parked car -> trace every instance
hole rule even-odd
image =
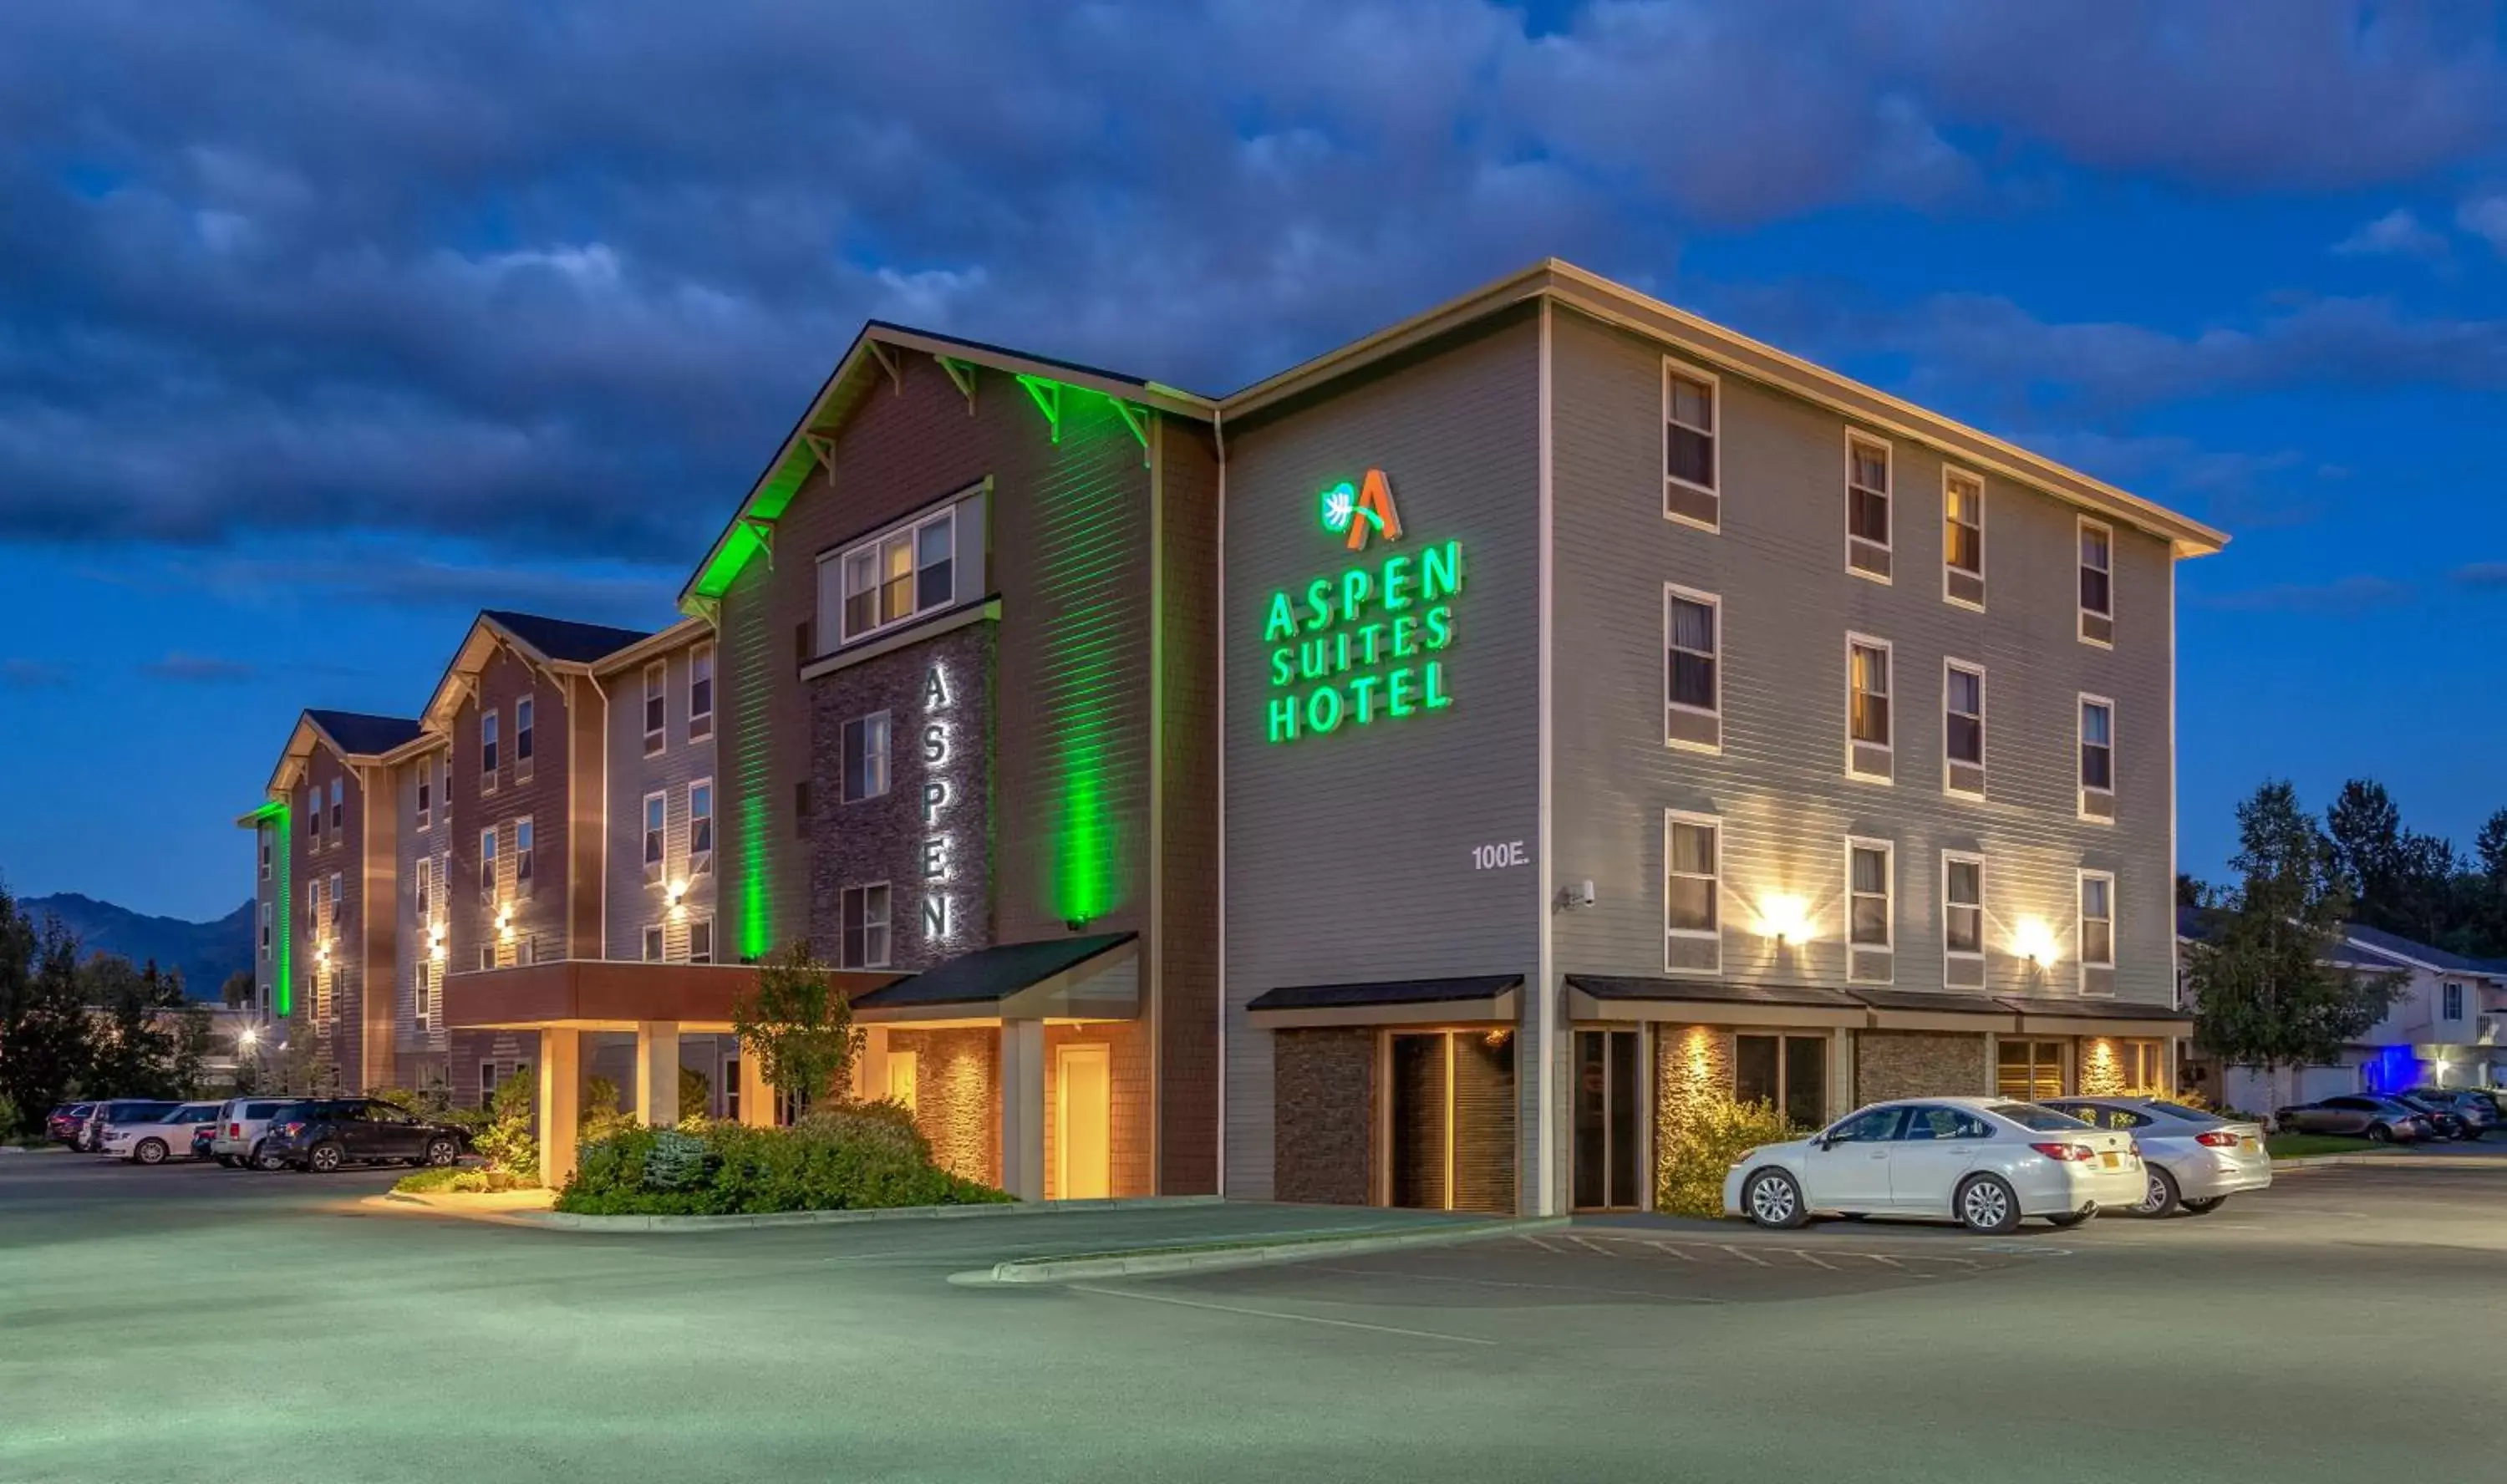
[[[178,1101],[123,1099],[106,1101],[93,1104],[72,1147],[84,1152],[97,1152],[103,1149],[106,1130],[114,1123],[135,1123],[156,1121],[182,1104]]]
[[[191,1157],[193,1131],[215,1118],[220,1104],[200,1102],[165,1105],[165,1111],[158,1117],[118,1117],[106,1124],[99,1146],[101,1151],[138,1164],[155,1165],[173,1157]]]
[[[297,1102],[275,1111],[262,1141],[265,1157],[307,1173],[331,1173],[350,1163],[454,1164],[468,1145],[466,1132],[454,1126],[422,1121],[404,1109],[380,1100],[354,1098]]]
[[[1990,1098],[1963,1097],[1895,1101],[1865,1106],[1809,1139],[1752,1148],[1731,1165],[1724,1188],[1725,1206],[1765,1227],[1796,1228],[1819,1211],[1848,1215],[1890,1214],[1954,1218],[1976,1232],[2005,1234],[2032,1215],[2067,1228],[2105,1209],[2130,1207],[2145,1196],[2145,1170],[2130,1134],[2098,1129],[2044,1106]]]
[[[2447,1109],[2465,1119],[2472,1127],[2472,1138],[2477,1139],[2507,1122],[2507,1113],[2503,1113],[2495,1095],[2488,1090],[2472,1089],[2415,1088],[2407,1095],[2415,1100]]]
[[[2363,1138],[2380,1142],[2411,1142],[2429,1137],[2429,1127],[2416,1111],[2388,1099],[2365,1094],[2346,1094],[2278,1109],[2273,1118],[2279,1132],[2337,1135]]]
[[[210,1144],[211,1154],[222,1167],[233,1168],[250,1167],[274,1170],[283,1167],[275,1158],[265,1162],[262,1146],[265,1132],[273,1114],[297,1101],[282,1097],[235,1098],[224,1104]]]
[[[2468,1140],[2479,1138],[2479,1130],[2463,1115],[2452,1109],[2410,1094],[2395,1094],[2390,1099],[2410,1109],[2427,1125],[2432,1138],[2452,1140]]]
[[[79,1140],[81,1130],[94,1106],[92,1103],[70,1103],[54,1107],[48,1115],[46,1123],[47,1137],[55,1142],[75,1147]]]
[[[2217,1114],[2162,1100],[2120,1097],[2053,1099],[2041,1104],[2098,1128],[2128,1133],[2142,1154],[2146,1186],[2142,1201],[2129,1209],[2142,1216],[2167,1216],[2180,1210],[2199,1216],[2217,1209],[2235,1193],[2266,1188],[2271,1183],[2271,1162],[2260,1124],[2229,1120]]]

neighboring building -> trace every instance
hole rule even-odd
[[[1537,1211],[1650,1204],[1653,1144],[1694,1088],[1773,1101],[1805,1125],[1888,1096],[2164,1088],[2186,1022],[2173,999],[2173,563],[2225,538],[2125,492],[1572,269],[1547,264],[1225,399],[1224,644],[1226,1193],[1240,1197]]]

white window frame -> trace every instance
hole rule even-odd
[[[689,706],[688,735],[691,741],[711,737],[719,688],[716,645],[708,639],[690,647],[688,672]],[[707,688],[705,708],[700,712],[696,706],[700,669]]]
[[[2463,1012],[2463,985],[2460,981],[2449,980],[2441,983],[2440,1019],[2448,1021],[2459,1021],[2465,1018]]]
[[[322,834],[322,792],[320,784],[308,778],[306,815],[309,821],[307,839],[317,847]]]
[[[483,971],[490,971],[496,968],[496,951],[492,937],[481,942],[478,947],[478,970]]]
[[[1896,506],[1896,477],[1894,445],[1888,440],[1849,427],[1845,434],[1844,488],[1846,491],[1845,512],[1846,569],[1851,575],[1884,585],[1893,585],[1895,568],[1894,536]],[[1886,503],[1885,534],[1879,541],[1854,533],[1853,524],[1854,454],[1857,444],[1878,450],[1884,455],[1889,488],[1881,492]],[[1857,542],[1872,546],[1888,557],[1889,575],[1873,573],[1854,565],[1853,557]]]
[[[2087,811],[2086,800],[2090,794],[2103,794],[2111,801],[2118,798],[2117,759],[2119,720],[2115,702],[2110,698],[2081,691],[2078,696],[2075,708],[2076,742],[2073,757],[2078,815],[2085,821],[2112,825],[2115,811],[2112,802],[2106,818],[2093,815]],[[2087,783],[2085,762],[2087,710],[2093,705],[2104,707],[2108,722],[2107,756],[2109,784],[2102,789]]]
[[[415,780],[414,830],[422,833],[432,828],[434,779],[432,763],[430,759],[418,768]]]
[[[642,742],[644,755],[650,757],[664,755],[667,750],[668,716],[668,663],[664,658],[647,662],[642,670],[643,707],[639,719],[643,722]],[[660,724],[655,726],[653,712],[657,704],[661,709]]]
[[[263,958],[269,958],[272,948],[273,921],[273,904],[265,898],[260,904],[260,930],[259,935],[260,953]]]
[[[1945,464],[1943,473],[1943,565],[1944,600],[1953,605],[1980,612],[1987,606],[1951,596],[1948,590],[1952,572],[1964,572],[1991,590],[1986,574],[1989,552],[1986,522],[1989,500],[1983,477],[1964,468]],[[1953,485],[1960,482],[1971,484],[1977,494],[1976,522],[1978,563],[1974,569],[1955,567],[1951,561],[1948,532],[1950,525],[1950,498]]]
[[[490,825],[480,832],[479,879],[481,901],[491,906],[495,904],[497,894],[496,862],[498,844],[498,828]]]
[[[889,709],[883,709],[854,717],[843,724],[839,735],[840,804],[850,804],[884,797],[892,790],[893,782],[890,766],[892,759],[893,736],[893,715]],[[863,730],[865,759],[871,755],[869,727],[876,720],[882,727],[882,743],[877,752],[878,759],[879,788],[856,795],[852,792],[853,779],[848,758],[844,755],[846,735],[857,726]]]
[[[2081,642],[2103,648],[2113,648],[2113,641],[2090,637],[2087,632],[2087,619],[2091,616],[2102,618],[2111,626],[2115,623],[2116,597],[2116,544],[2114,528],[2110,523],[2082,515],[2076,518],[2074,595],[2077,606],[2076,634]],[[2106,610],[2102,612],[2089,608],[2081,591],[2080,573],[2090,569],[2082,548],[2088,531],[2094,526],[2105,538],[2106,564],[2103,570],[2106,580]]]
[[[642,929],[639,947],[641,961],[650,962],[667,961],[667,932],[663,923],[646,923]]]
[[[429,858],[421,856],[414,862],[413,876],[413,908],[418,932],[422,938],[432,921],[434,904],[432,862]]]
[[[1721,865],[1724,857],[1722,837],[1723,817],[1701,813],[1666,809],[1664,813],[1662,845],[1665,887],[1663,896],[1664,959],[1666,971],[1671,969],[1670,942],[1675,939],[1698,942],[1712,942],[1716,947],[1716,963],[1711,972],[1720,973],[1723,921]],[[1704,929],[1674,927],[1670,922],[1670,894],[1668,884],[1675,874],[1693,880],[1698,878],[1690,873],[1674,873],[1673,840],[1675,827],[1684,824],[1713,831],[1713,873],[1704,878],[1710,885],[1710,909],[1714,926]]]
[[[1845,939],[1849,961],[1848,974],[1851,979],[1851,954],[1858,949],[1895,953],[1896,894],[1895,843],[1889,840],[1850,835],[1845,838],[1846,847],[1844,863]],[[1884,855],[1884,943],[1858,943],[1855,938],[1854,906],[1857,893],[1854,885],[1853,862],[1856,850],[1877,850]]]
[[[713,918],[708,915],[693,915],[688,919],[686,940],[686,961],[697,963],[710,963],[716,961],[715,947],[713,940]],[[696,951],[697,935],[702,930],[706,939],[706,952],[701,958]]]
[[[514,820],[515,838],[514,857],[515,867],[515,894],[518,898],[532,894],[535,866],[535,843],[532,816],[526,814]]]
[[[535,700],[527,696],[515,702],[514,766],[517,783],[529,781],[532,777],[536,740],[535,733]]]
[[[837,955],[840,968],[854,970],[884,969],[891,966],[893,948],[894,892],[890,882],[879,881],[840,888]],[[859,892],[862,901],[863,959],[860,963],[845,963],[845,899]],[[875,959],[869,952],[870,920],[867,911],[868,892],[875,889],[883,893],[883,913],[879,923],[881,934],[881,953]]]
[[[498,774],[502,761],[502,730],[500,709],[493,707],[482,707],[480,726],[480,740],[482,772],[481,793],[493,792],[497,785]]]
[[[1989,951],[1988,923],[1985,905],[1988,891],[1986,857],[1981,852],[1945,850],[1941,852],[1942,862],[1940,884],[1942,947],[1944,959],[1984,964]],[[1949,897],[1950,868],[1953,863],[1973,865],[1977,880],[1977,898],[1973,905],[1978,918],[1977,948],[1972,951],[1951,949],[1950,913],[1954,907],[1969,905],[1953,903]],[[1948,989],[1945,974],[1944,989]],[[1973,993],[1962,989],[1959,993]]]
[[[1977,680],[1979,707],[1976,717],[1979,736],[1979,758],[1971,765],[1986,774],[1989,789],[1991,734],[1989,719],[1990,694],[1986,669],[1982,665],[1946,656],[1944,661],[1942,697],[1943,747],[1943,789],[1947,796],[1980,801],[1985,794],[1951,787],[1951,766],[1955,760],[1950,753],[1950,723],[1952,719],[1950,675],[1954,672],[1970,674]]]
[[[702,816],[709,837],[718,835],[714,805],[713,781],[709,776],[690,780],[688,787],[688,847],[689,876],[694,877],[709,872],[717,840],[709,839],[702,849],[698,844],[697,822]],[[697,813],[696,805],[701,792],[707,808],[702,815]]]
[[[2075,900],[2075,944],[2077,964],[2084,971],[2092,968],[2115,969],[2117,961],[2117,936],[2120,915],[2115,873],[2111,871],[2081,869],[2076,872]],[[2088,952],[2088,924],[2094,921],[2087,912],[2086,893],[2087,885],[2094,880],[2105,886],[2107,943],[2106,957],[2103,960],[2089,959]]]
[[[259,850],[259,874],[262,881],[269,881],[272,874],[275,832],[266,822],[257,831]]]
[[[822,559],[836,562],[838,647],[901,627],[957,605],[961,589],[959,555],[963,544],[955,527],[961,497],[953,497],[936,511],[890,525]],[[854,595],[850,588],[852,559],[867,551],[876,559],[884,545],[902,533],[906,538],[912,562],[910,578],[914,594],[904,614],[892,619],[875,619],[871,625],[857,632],[851,627],[847,600]],[[945,600],[926,607],[921,603],[921,548],[923,531],[927,527],[946,524],[950,529],[951,593]],[[875,561],[873,570],[874,592],[887,581]]]
[[[330,827],[335,845],[345,839],[345,800],[344,778],[336,777],[330,780],[329,793]]]
[[[329,925],[335,936],[340,929],[344,892],[344,874],[336,871],[331,874],[328,904],[329,912]]]
[[[1665,489],[1664,518],[1711,533],[1720,533],[1721,492],[1721,459],[1725,416],[1721,401],[1721,376],[1694,365],[1666,356],[1662,361],[1660,391]],[[1710,443],[1710,484],[1702,485],[1670,474],[1669,444],[1673,422],[1671,389],[1675,375],[1706,385],[1713,427],[1706,432]],[[1711,524],[1672,510],[1669,491],[1674,485],[1714,498],[1718,519]]]
[[[1845,635],[1845,720],[1844,757],[1846,777],[1858,781],[1894,784],[1895,769],[1896,698],[1894,645],[1891,641],[1850,631]],[[1860,742],[1854,735],[1854,701],[1855,697],[1854,653],[1858,647],[1875,648],[1883,655],[1886,690],[1882,693],[1888,711],[1887,740],[1881,742]],[[1860,773],[1854,767],[1854,750],[1858,745],[1876,748],[1888,754],[1892,768],[1887,776]]]
[[[1663,650],[1663,691],[1666,713],[1673,710],[1713,717],[1718,723],[1718,742],[1712,745],[1672,737],[1666,717],[1664,739],[1668,746],[1712,754],[1721,754],[1723,678],[1725,670],[1723,647],[1726,633],[1720,597],[1675,584],[1665,583],[1662,615]],[[1708,657],[1713,670],[1714,698],[1711,709],[1674,701],[1671,692],[1670,659],[1674,651],[1673,602],[1676,598],[1707,606],[1713,614],[1715,647]]]
[[[647,883],[659,883],[667,875],[668,855],[668,790],[657,790],[643,794],[640,838],[640,856]],[[661,805],[661,820],[657,826],[653,821],[654,805]]]

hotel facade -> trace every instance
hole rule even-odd
[[[399,1076],[439,1053],[451,1087],[527,1070],[541,1081],[543,1129],[571,1127],[582,1077],[609,1058],[650,1117],[676,1114],[664,1068],[708,1070],[717,1116],[782,1116],[723,1034],[749,963],[796,940],[835,966],[866,1032],[855,1091],[907,1101],[950,1165],[1032,1198],[1218,1191],[1239,1198],[1537,1212],[1650,1205],[1655,1148],[1701,1094],[1770,1100],[1805,1124],[1898,1095],[2166,1089],[2189,1023],[2174,995],[2173,562],[2219,549],[2220,534],[2087,477],[1553,261],[1223,399],[896,326],[869,325],[694,570],[675,623],[651,634],[485,614],[407,737],[343,739],[328,750],[399,802],[383,846],[332,847],[367,861],[365,943],[361,1048],[387,1038]],[[533,729],[567,759],[557,792],[508,819],[521,780],[486,790],[484,716],[516,728],[499,657],[532,679]],[[299,845],[324,733],[308,712],[254,828]],[[411,836],[427,769],[429,821],[460,812],[421,919]],[[292,856],[264,877],[272,904],[304,896]]]

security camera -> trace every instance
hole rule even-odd
[[[1597,895],[1594,880],[1584,879],[1579,883],[1574,895],[1574,899],[1578,905],[1588,908],[1596,904]]]

